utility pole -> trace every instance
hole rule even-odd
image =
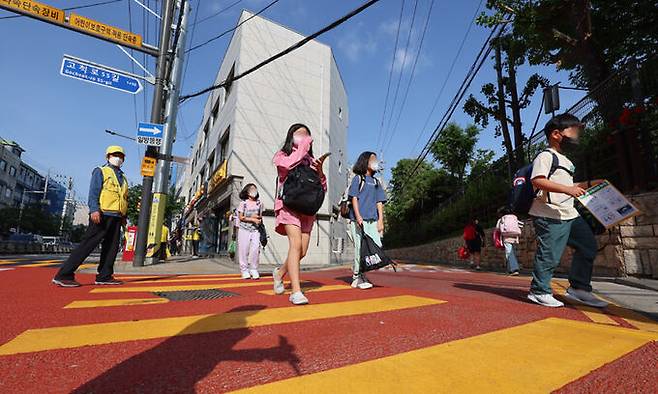
[[[182,74],[184,62],[187,26],[190,7],[188,1],[181,0],[180,8],[181,16],[178,28],[178,37],[171,68],[169,91],[165,112],[165,123],[160,159],[157,164],[153,189],[153,200],[158,203],[153,206],[148,234],[148,247],[154,245],[152,250],[147,255],[148,262],[152,264],[158,262],[157,251],[159,250],[165,211],[168,197],[171,162],[168,158],[171,154],[172,148],[176,133],[176,120],[179,103],[178,102],[182,81]]]
[[[153,105],[151,108],[151,123],[162,123],[162,105],[166,83],[167,69],[167,60],[169,56],[169,40],[171,37],[171,23],[173,18],[174,8],[174,0],[166,0],[162,2],[162,23],[160,26],[160,45],[158,49],[158,57],[156,69],[155,84],[155,90],[153,93]],[[151,200],[153,196],[152,190],[153,186],[153,177],[149,176],[144,176],[142,183],[142,194],[141,207],[139,211],[139,218],[137,222],[137,238],[135,246],[135,256],[133,260],[133,266],[140,267],[144,265],[144,258],[146,255],[146,239],[148,231],[149,217],[151,210]],[[146,149],[145,157],[156,157],[158,153],[157,148],[150,146]]]
[[[164,0],[162,3],[162,20],[160,32],[160,41],[158,51],[155,86],[152,108],[151,119],[151,123],[161,123],[163,112],[163,102],[167,71],[167,62],[169,55],[169,43],[171,35],[171,31],[174,7],[174,0]],[[151,210],[153,177],[149,176],[143,176],[141,206],[138,221],[138,227],[133,264],[136,267],[143,266],[146,253],[146,246],[150,212]],[[157,157],[158,149],[149,145],[144,156],[149,157]]]

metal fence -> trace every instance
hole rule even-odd
[[[654,56],[639,65],[631,64],[607,79],[567,111],[581,119],[585,125],[579,148],[569,155],[576,167],[575,180],[607,179],[624,192],[631,194],[655,189],[658,185],[658,56]],[[509,168],[518,168],[518,162],[509,167],[507,154],[496,161],[478,176],[469,178],[464,188],[441,203],[425,211],[419,218],[407,223],[394,223],[387,235],[388,247],[414,245],[458,234],[470,218],[477,217],[484,225],[491,226],[495,224],[499,209],[507,204],[511,182]],[[530,137],[523,146],[526,160],[530,160],[547,145],[544,133],[540,130]]]

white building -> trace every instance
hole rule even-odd
[[[306,45],[224,88],[214,91],[209,95],[204,109],[203,120],[191,153],[189,166],[177,184],[188,205],[184,217],[186,224],[200,223],[206,244],[202,253],[219,254],[225,252],[233,230],[227,217],[240,201],[238,195],[244,184],[255,183],[258,187],[265,210],[264,222],[271,239],[261,258],[263,263],[281,263],[285,260],[288,244],[286,238],[274,232],[274,211],[276,170],[272,162],[273,156],[282,146],[289,126],[295,123],[305,123],[310,129],[314,139],[313,150],[317,157],[328,151],[332,154],[325,163],[325,172],[328,178],[328,190],[324,204],[318,215],[318,225],[313,230],[309,252],[304,262],[308,264],[322,264],[343,262],[350,256],[333,252],[346,236],[344,222],[336,220],[337,206],[346,187],[348,169],[345,163],[347,156],[346,145],[348,121],[348,106],[346,92],[330,46],[312,40]],[[216,84],[241,73],[302,39],[302,35],[262,17],[255,17],[235,31],[215,80]],[[254,14],[244,11],[240,18],[240,22]]]

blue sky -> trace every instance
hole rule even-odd
[[[2,88],[2,110],[0,118],[0,136],[15,140],[26,149],[25,160],[38,169],[74,177],[78,198],[85,198],[92,168],[102,163],[106,145],[121,143],[127,150],[126,172],[131,183],[140,183],[139,165],[144,150],[132,142],[103,133],[106,128],[134,135],[137,121],[149,120],[152,91],[150,87],[136,96],[59,76],[62,55],[67,54],[130,71],[133,63],[114,45],[28,18],[0,19],[0,81]],[[384,156],[387,167],[392,167],[399,158],[415,157],[446,109],[488,33],[487,29],[473,25],[452,74],[448,76],[448,71],[473,16],[481,0],[444,1],[436,0],[405,107]],[[384,0],[319,39],[333,48],[348,94],[350,108],[349,153],[353,160],[362,150],[376,150],[392,59],[401,0]],[[361,0],[282,0],[262,14],[303,34],[310,34],[361,4]],[[402,77],[393,124],[396,119],[415,59],[430,0],[419,0],[415,23],[410,29],[413,0],[406,0],[397,59],[394,65],[390,100],[392,100],[400,70]],[[80,10],[80,14],[121,28],[143,34],[145,42],[156,44],[156,19],[133,2],[131,6],[132,20],[129,24],[128,0]],[[227,36],[192,53],[189,58],[183,93],[207,87],[214,79],[231,36]],[[196,26],[191,40],[196,44],[234,26],[242,8],[257,11],[270,0],[245,0],[229,10]],[[200,121],[205,100],[205,96],[188,101],[180,110],[174,154],[187,155]],[[198,8],[199,20],[235,2],[235,0],[192,0],[192,17]],[[519,71],[519,84],[533,72],[539,72],[554,82],[568,83],[565,73],[556,73],[553,67],[522,67]],[[493,125],[482,131],[478,147],[503,152],[499,139],[494,139]],[[473,82],[470,92],[477,93],[483,83],[494,81],[495,76],[489,60]],[[538,93],[533,104],[524,114],[524,131],[532,127],[542,97]],[[92,0],[69,1],[44,0],[48,4],[62,8],[96,2]],[[572,105],[582,94],[578,92],[562,91],[562,109]],[[470,119],[459,107],[452,119],[465,125]],[[429,114],[441,86],[447,78],[447,83],[434,113]],[[149,58],[146,66],[154,73],[154,62]],[[12,14],[0,10],[0,17]],[[548,119],[542,114],[540,125]],[[410,45],[405,47],[410,30]]]

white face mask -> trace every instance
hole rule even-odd
[[[251,190],[248,194],[251,198],[256,198],[258,197],[258,193],[259,192]]]
[[[112,165],[116,167],[121,167],[123,163],[124,160],[122,158],[115,156],[113,156],[108,159],[108,162]]]
[[[295,146],[299,146],[305,137],[301,136],[294,136],[293,139],[293,143]]]
[[[369,166],[371,170],[376,172],[380,170],[379,162],[373,162],[372,164],[371,162]]]

